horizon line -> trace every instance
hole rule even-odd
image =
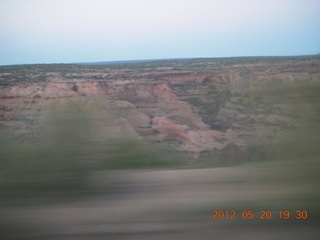
[[[89,62],[85,61],[81,62],[60,62],[44,63],[31,63],[9,64],[3,64],[5,65],[0,64],[0,67],[11,66],[37,65],[64,65],[62,64],[69,65],[113,65],[127,63],[149,62],[160,61],[168,61],[181,60],[202,59],[221,59],[242,58],[271,58],[292,57],[305,57],[320,56],[320,52],[315,54],[295,55],[273,55],[267,56],[269,55],[241,56],[217,57],[196,57],[174,58],[168,58],[140,59],[118,60],[99,61],[95,61]]]

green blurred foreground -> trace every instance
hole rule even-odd
[[[174,160],[169,159],[170,151],[166,152],[152,148],[142,141],[126,140],[111,140],[107,142],[93,143],[87,143],[76,141],[61,142],[53,144],[33,144],[23,145],[1,144],[1,181],[0,186],[2,201],[8,203],[8,201],[21,201],[21,197],[60,197],[64,195],[70,196],[73,194],[84,193],[90,190],[87,185],[88,179],[97,171],[105,170],[128,169],[145,169],[170,168],[178,166],[178,159]]]

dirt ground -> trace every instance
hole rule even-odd
[[[274,167],[257,164],[253,165],[223,168],[182,170],[143,170],[101,171],[91,177],[89,190],[76,199],[65,201],[57,201],[49,203],[34,202],[34,204],[15,206],[1,206],[0,211],[0,239],[29,239],[76,240],[128,239],[132,240],[139,239],[208,239],[231,240],[239,239],[248,240],[286,239],[297,240],[302,239],[317,240],[320,235],[318,205],[319,201],[316,186],[289,182],[279,176]],[[211,219],[214,215],[211,211],[232,211],[236,214],[235,219],[227,219],[226,215],[221,219]],[[291,215],[289,219],[280,218],[279,211],[290,211]],[[262,211],[271,211],[273,216],[269,219],[261,219]],[[244,219],[243,211],[253,211],[254,219]],[[296,219],[297,215],[296,211],[308,211],[308,217]]]

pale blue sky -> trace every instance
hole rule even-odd
[[[320,0],[156,0],[6,0],[0,0],[0,65],[40,63],[58,63],[144,59],[214,57],[301,55],[316,54],[320,52]]]

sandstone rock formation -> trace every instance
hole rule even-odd
[[[298,58],[285,59],[261,58],[254,62],[244,59],[235,59],[233,64],[227,59],[202,59],[145,63],[141,65],[129,65],[113,67],[107,66],[49,65],[12,66],[0,67],[0,131],[11,131],[12,137],[24,142],[36,138],[42,138],[47,134],[46,130],[56,117],[70,114],[87,122],[77,127],[78,137],[89,139],[94,142],[104,141],[111,138],[125,138],[142,139],[155,143],[164,143],[170,147],[189,154],[197,158],[203,155],[215,155],[232,150],[239,153],[243,153],[254,147],[269,143],[282,131],[299,126],[299,122],[303,117],[298,111],[302,109],[311,109],[319,115],[319,104],[316,99],[320,78],[320,57]],[[312,88],[312,102],[295,103],[310,93]]]

